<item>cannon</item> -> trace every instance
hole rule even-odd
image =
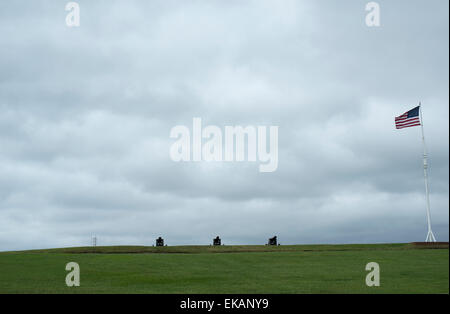
[[[160,237],[159,236],[156,240],[156,246],[164,246],[164,239]]]
[[[269,238],[268,243],[268,245],[277,245],[277,236],[273,236],[275,237]]]
[[[216,246],[220,246],[221,244],[221,240],[219,236],[217,236],[217,237],[213,239],[213,245]]]

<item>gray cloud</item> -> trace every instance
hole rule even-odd
[[[444,0],[427,1],[381,1],[381,28],[367,28],[364,23],[366,1],[270,1],[81,1],[81,27],[66,28],[64,5],[42,0],[30,3],[23,1],[1,2],[0,11],[0,46],[0,250],[88,245],[92,234],[97,234],[100,244],[153,244],[154,238],[162,234],[169,244],[208,243],[219,233],[226,244],[261,243],[274,234],[279,235],[281,243],[333,243],[422,241],[426,234],[425,205],[419,128],[395,130],[392,119],[422,101],[430,162],[430,179],[433,226],[439,240],[448,240],[449,177],[448,96],[448,2]],[[279,125],[279,166],[275,173],[259,173],[255,163],[175,163],[169,159],[170,129],[176,125],[192,126],[192,117],[201,117],[204,125]]]

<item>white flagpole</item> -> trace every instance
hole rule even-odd
[[[428,175],[427,171],[428,167],[427,158],[427,151],[424,134],[423,120],[422,113],[422,106],[420,102],[419,103],[420,121],[422,133],[423,149],[423,157],[424,177],[425,183],[426,197],[427,213],[428,231],[427,236],[425,241],[428,242],[436,242],[435,236],[434,235],[432,231],[431,222],[430,205],[429,196]]]

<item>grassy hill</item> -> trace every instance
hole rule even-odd
[[[52,249],[0,253],[0,293],[449,293],[449,264],[448,243],[431,246],[412,244],[309,245],[269,246],[175,246],[159,247],[137,246],[88,247]],[[65,286],[65,264],[72,261],[80,264],[81,276],[81,287],[69,287]],[[380,265],[381,287],[366,287],[365,282],[366,272],[365,267],[368,262],[376,262]]]

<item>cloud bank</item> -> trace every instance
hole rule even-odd
[[[208,244],[219,234],[225,244],[261,244],[276,234],[282,244],[311,243],[362,243],[423,241],[427,235],[420,127],[395,131],[394,118],[422,102],[429,155],[433,229],[438,240],[448,241],[449,220],[448,1],[381,1],[381,28],[370,28],[365,25],[365,1],[270,1],[80,1],[81,27],[66,27],[64,5],[42,0],[0,3],[0,116],[0,250],[89,245],[92,234],[97,236],[99,245],[132,244],[150,246],[159,235],[169,244]],[[191,124],[193,117],[201,117],[205,125],[275,125],[279,127],[279,152],[277,172],[260,173],[254,163],[174,162],[169,157],[171,127]]]

